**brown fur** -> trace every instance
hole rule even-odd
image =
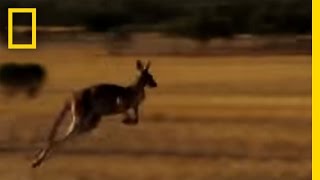
[[[105,116],[115,114],[124,114],[125,116],[123,123],[129,125],[137,125],[139,120],[138,110],[139,106],[145,98],[145,87],[156,87],[157,84],[149,72],[150,62],[145,67],[139,59],[137,62],[137,68],[140,74],[136,82],[131,85],[124,87],[112,84],[100,84],[89,87],[73,93],[71,100],[66,102],[64,107],[55,121],[48,138],[48,143],[46,147],[40,151],[32,165],[34,168],[39,166],[46,158],[49,152],[55,147],[70,138],[80,134],[88,132],[97,127],[102,117]],[[72,121],[64,137],[59,140],[55,140],[57,130],[68,111],[71,111],[72,117]],[[130,115],[130,110],[133,110],[134,116]]]

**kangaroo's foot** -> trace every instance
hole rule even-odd
[[[123,121],[122,119],[122,123],[128,125],[134,125],[138,124],[138,120],[137,119],[133,119],[133,118],[126,117]]]
[[[47,153],[47,150],[43,149],[38,153],[39,154],[35,157],[37,158],[32,162],[32,168],[36,168],[40,166],[45,158]]]

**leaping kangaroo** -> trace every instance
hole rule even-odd
[[[124,114],[125,118],[121,121],[125,124],[130,125],[136,125],[139,120],[139,114],[138,112],[139,106],[145,98],[145,87],[156,88],[157,84],[149,70],[150,66],[150,61],[145,65],[139,60],[137,60],[136,67],[139,72],[139,75],[136,81],[130,85],[125,87],[113,84],[99,84],[86,88],[80,90],[73,93],[71,99],[67,100],[63,108],[55,121],[48,137],[46,147],[40,150],[32,164],[33,169],[40,166],[47,156],[50,151],[55,147],[70,138],[90,131],[96,128],[101,119],[100,117],[115,114]],[[64,137],[59,140],[56,140],[57,131],[67,112],[71,111],[72,120]]]

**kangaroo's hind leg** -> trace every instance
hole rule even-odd
[[[100,120],[101,122],[101,115],[96,114],[92,113],[91,113],[89,114],[85,117],[86,118],[81,119],[79,130],[79,133],[82,134],[92,131],[93,129],[97,128],[97,125],[98,127]]]
[[[61,140],[56,140],[52,141],[48,144],[46,148],[41,151],[37,159],[33,162],[32,167],[36,167],[40,165],[46,159],[49,154],[53,149],[54,148],[56,148],[64,142],[79,135],[83,134],[92,130],[97,127],[98,123],[100,122],[101,116],[99,115],[91,114],[85,117],[79,117],[75,114],[73,114],[72,122],[71,122],[65,135]]]
[[[56,148],[64,142],[69,139],[77,135],[77,133],[76,129],[73,129],[71,132],[62,139],[60,140],[56,140],[48,144],[47,147],[42,150],[41,150],[40,154],[39,154],[37,159],[32,163],[32,167],[35,168],[41,165],[43,161],[47,158],[49,154],[53,149],[54,148]]]
[[[58,140],[54,140],[50,142],[49,143],[43,150],[42,149],[36,160],[32,163],[32,167],[34,168],[40,165],[46,159],[50,152],[52,152],[53,149],[56,148],[64,142],[73,137],[77,135],[79,131],[78,131],[79,129],[77,125],[73,122],[69,125],[68,131],[66,134],[62,139]]]
[[[74,103],[72,103],[71,111],[72,113],[72,120],[71,124],[70,124],[67,132],[63,139],[59,140],[55,140],[55,137],[57,133],[57,131],[61,123],[66,112],[70,107],[66,105],[66,106],[59,116],[55,122],[51,131],[48,138],[48,143],[45,148],[41,149],[32,165],[33,168],[40,166],[43,161],[45,160],[48,155],[52,150],[55,147],[68,139],[72,136],[76,134],[77,130],[77,115],[75,112]]]

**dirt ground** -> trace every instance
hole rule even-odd
[[[165,180],[177,179],[194,180],[210,180],[214,179],[225,180],[239,179],[248,180],[274,180],[300,180],[311,179],[311,55],[255,56],[152,56],[109,56],[103,44],[96,43],[64,42],[54,42],[43,45],[39,44],[36,51],[10,50],[0,49],[0,62],[36,62],[46,66],[49,77],[41,94],[35,99],[31,100],[22,95],[12,98],[0,97],[0,180],[47,180],[51,179],[86,180],[110,179]],[[72,91],[97,83],[105,82],[126,85],[131,83],[136,78],[135,59],[152,60],[151,71],[159,85],[158,89],[147,89],[147,98],[141,109],[141,121],[137,126],[131,127],[121,124],[119,116],[105,117],[98,129],[87,135],[67,143],[50,158],[43,166],[35,170],[30,168],[30,164],[37,147],[41,146],[56,115]]]

